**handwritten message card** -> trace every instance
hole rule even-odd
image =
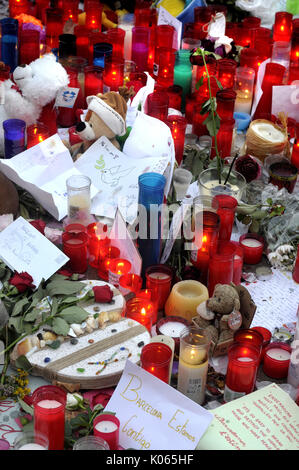
[[[197,449],[202,450],[299,450],[299,409],[295,402],[277,384],[272,384],[268,386],[250,394],[221,406],[212,411],[214,419],[208,430],[200,441]]]
[[[9,268],[18,272],[27,272],[32,276],[34,284],[37,288],[42,279],[46,280],[66,263],[70,259],[43,235],[28,222],[24,218],[20,217],[12,223],[0,233],[0,258],[7,264]]]
[[[39,144],[21,153],[10,159],[0,159],[0,171],[4,173],[8,178],[21,187],[26,190],[56,219],[60,220],[67,215],[67,200],[66,181],[69,176],[80,173],[74,166],[70,153],[63,143],[57,133]],[[92,185],[91,190],[91,197],[95,196],[97,190]]]
[[[125,448],[132,448],[138,450],[194,450],[198,442],[210,424],[213,418],[212,414],[159,379],[128,360],[121,378],[105,410],[115,412],[120,422],[120,430],[119,437],[121,446]]]

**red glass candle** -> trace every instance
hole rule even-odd
[[[81,224],[77,223],[70,223],[72,224],[68,224],[65,228],[66,233],[67,232],[80,233],[87,233],[87,227]]]
[[[155,307],[155,304],[147,299],[135,297],[126,302],[126,311],[125,315],[126,317],[136,321],[141,324],[151,333],[151,329],[153,324],[157,321],[157,311]]]
[[[37,7],[36,12],[36,17],[44,22],[45,18],[45,10],[49,5],[49,0],[36,0]]]
[[[116,416],[109,414],[102,413],[95,418],[93,422],[93,432],[94,436],[98,436],[105,440],[108,444],[110,450],[117,450],[119,443],[119,435],[120,421]]]
[[[169,336],[174,339],[175,345],[175,352],[178,356],[179,352],[180,342],[180,336],[182,332],[186,327],[190,327],[191,323],[186,319],[181,317],[175,316],[167,316],[169,317],[164,317],[159,320],[156,326],[156,330],[158,335],[164,335]]]
[[[263,118],[271,120],[272,102],[272,87],[282,85],[284,77],[286,71],[285,67],[277,63],[268,63],[266,66],[265,73],[262,85],[263,94],[258,104],[256,111],[254,115],[254,119],[259,119],[260,116],[269,116]]]
[[[3,64],[3,68],[1,69],[0,70],[0,81],[4,81],[10,78],[10,67],[9,65]]]
[[[260,362],[264,361],[263,360],[265,348],[269,345],[271,340],[272,334],[269,330],[263,327],[254,327],[249,330],[251,331],[253,330],[261,334],[263,338],[262,349],[260,358]]]
[[[39,387],[33,392],[32,396],[34,407],[34,432],[43,434],[49,440],[49,450],[64,450],[65,416],[66,393],[60,387],[49,385]]]
[[[140,360],[141,362],[141,367],[159,379],[168,384],[169,378],[170,367],[172,355],[172,351],[170,347],[164,343],[159,343],[153,342],[146,345],[142,348]]]
[[[217,143],[220,156],[223,158],[229,157],[231,154],[232,141],[233,137],[233,133],[235,125],[235,120],[227,118],[226,119],[222,119],[220,124],[220,128],[217,134]],[[211,154],[211,158],[213,158],[215,151],[215,147],[213,146]]]
[[[109,245],[111,246],[105,247],[100,249],[100,260],[98,270],[98,276],[102,279],[108,281],[108,274],[110,265],[113,260],[119,258],[120,254],[120,252],[119,248]]]
[[[135,26],[132,30],[132,59],[136,64],[136,69],[141,72],[147,70],[148,58],[149,51],[150,31],[150,27],[139,26]]]
[[[63,252],[70,258],[70,262],[69,260],[71,270],[76,273],[85,273],[87,269],[88,265],[87,258],[87,254],[88,234],[80,232],[79,233],[69,232],[64,232],[62,235]]]
[[[39,122],[44,125],[48,128],[50,132],[50,136],[51,136],[57,132],[57,111],[55,105],[55,100],[53,100],[45,106],[43,107],[42,112],[39,118]]]
[[[125,63],[124,59],[116,58],[111,59],[111,56],[105,60],[105,67],[103,73],[103,86],[104,92],[111,91],[118,91],[119,87],[123,86],[124,80],[124,67]]]
[[[241,282],[243,269],[243,262],[244,252],[242,246],[237,242],[232,242],[235,246],[235,251],[233,267],[234,270],[233,275],[233,283],[238,286]]]
[[[289,84],[292,84],[293,81],[299,80],[299,65],[297,66],[293,66],[291,65],[289,69]]]
[[[19,42],[19,64],[28,64],[36,59],[40,57],[40,32],[36,30],[30,29],[21,29],[20,33]]]
[[[289,42],[291,38],[293,25],[292,24],[293,15],[291,13],[285,12],[277,12],[275,15],[275,22],[273,28],[273,37],[274,41],[282,41]]]
[[[255,385],[260,355],[260,351],[253,345],[235,343],[228,349],[228,366],[226,376],[224,395],[224,401],[228,402],[247,394],[253,392]]]
[[[261,23],[261,19],[256,17],[251,16],[244,18],[242,21],[242,25],[244,32],[244,40],[243,44],[246,48],[246,46],[252,47],[254,43],[255,39],[256,32],[258,29]]]
[[[227,21],[226,24],[226,26],[225,35],[234,40],[235,43],[236,41],[235,39],[236,35],[236,23]]]
[[[169,99],[169,108],[171,108],[176,109],[180,111],[181,109],[183,88],[179,85],[173,85],[169,87],[166,89]]]
[[[210,298],[213,294],[216,284],[230,284],[233,280],[234,258],[235,253],[235,249],[234,245],[227,242],[218,242],[218,252],[212,253],[209,261],[208,274],[208,287]]]
[[[85,22],[86,27],[91,30],[101,30],[102,20],[102,12],[103,6],[97,1],[91,0],[87,0],[85,4],[86,19]]]
[[[244,264],[256,264],[261,261],[264,248],[264,241],[263,237],[257,234],[249,233],[240,236],[239,242],[243,249],[244,255]]]
[[[154,71],[155,56],[156,40],[155,42],[156,34],[156,26],[152,26],[150,29],[149,49],[148,54],[148,60],[147,69],[151,75]]]
[[[151,9],[148,7],[141,8],[135,7],[134,13],[135,17],[135,26],[139,26],[146,27],[150,26],[152,17],[151,13]]]
[[[147,76],[145,73],[141,72],[131,72],[130,74],[129,81],[126,82],[126,85],[129,90],[132,86],[135,94],[143,87],[146,85],[147,80]]]
[[[101,67],[97,66],[88,66],[84,68],[84,91],[85,99],[89,96],[96,95],[99,93],[103,93],[103,70]]]
[[[220,218],[215,212],[205,210],[195,215],[195,245],[199,248],[191,252],[191,262],[200,272],[200,282],[207,284],[209,262],[211,254],[216,251],[217,247]]]
[[[63,0],[62,2],[63,16],[63,20],[65,22],[71,20],[75,25],[78,21],[78,13],[79,9],[77,7],[77,2],[73,0]]]
[[[28,149],[38,144],[43,141],[49,137],[50,137],[50,132],[48,128],[42,124],[38,123],[37,124],[33,124],[27,127],[27,149]]]
[[[87,27],[83,25],[76,25],[74,28],[74,34],[76,37],[76,46],[77,54],[79,57],[83,57],[89,59],[89,49],[88,51],[89,43],[89,31]]]
[[[256,76],[259,68],[259,64],[260,56],[258,50],[252,48],[246,49],[248,48],[243,48],[240,54],[240,66],[243,67],[248,67],[254,69]]]
[[[135,293],[136,294],[140,292],[142,285],[142,277],[136,274],[124,274],[126,275],[122,275],[119,279],[119,286],[124,290],[124,294],[131,292]]]
[[[88,252],[89,264],[93,267],[98,268],[100,260],[100,254],[104,249],[110,245],[110,240],[107,234],[107,226],[99,222],[95,222],[97,223],[92,223],[87,226],[88,242]]]
[[[194,38],[202,40],[206,38],[208,33],[208,27],[212,17],[212,13],[213,13],[211,9],[207,7],[195,7],[194,10]]]
[[[299,283],[299,248],[297,248],[297,255],[295,263],[293,270],[292,276],[294,281],[298,283]]]
[[[74,104],[72,108],[64,107],[57,107],[58,112],[57,119],[59,126],[64,127],[70,127],[76,124],[77,118],[76,114],[76,110],[82,105],[83,100],[83,96],[80,85],[78,79],[78,72],[72,69],[66,69],[69,77],[69,87],[78,88],[79,90],[77,97]]]
[[[46,18],[46,43],[51,49],[59,47],[59,37],[63,32],[63,11],[59,8],[48,8],[45,10]]]
[[[123,29],[119,28],[115,28],[107,30],[106,34],[108,43],[112,44],[113,48],[112,55],[113,57],[117,57],[123,59],[124,57],[124,44],[125,36],[126,32]]]
[[[154,44],[155,48],[154,55],[153,72],[154,76],[158,76],[159,63],[160,49],[162,48],[169,49],[173,48],[176,32],[175,28],[170,25],[157,25],[155,28],[155,35]]]
[[[205,124],[204,123],[208,115],[209,114],[202,114],[202,104],[196,103],[196,101],[193,105],[192,112],[193,112],[192,117],[192,133],[198,137],[202,136],[207,135],[207,129]],[[186,111],[188,104],[186,99],[186,101]]]
[[[283,161],[277,162],[269,166],[269,182],[278,187],[279,189],[286,188],[289,193],[293,193],[295,186],[297,180],[298,170],[295,166],[288,162]]]
[[[299,31],[297,31],[293,33],[291,43],[291,64],[297,66],[299,65]]]
[[[218,62],[218,79],[221,83],[224,89],[225,88],[233,88],[234,86],[235,76],[237,67],[237,63],[233,60],[229,59],[220,59]]]
[[[291,354],[291,347],[287,344],[279,342],[272,342],[266,347],[264,351],[263,364],[263,370],[266,375],[272,378],[278,379],[282,379],[288,376],[288,372]]]
[[[169,99],[167,93],[165,92],[156,91],[156,92],[151,93],[148,95],[146,105],[147,103],[147,110],[146,114],[147,114],[153,117],[161,120],[165,122],[167,117],[169,104]]]
[[[216,95],[217,105],[217,113],[221,119],[229,119],[233,118],[236,96],[236,92],[230,89],[225,89],[217,91]]]
[[[252,345],[256,347],[260,352],[261,354],[264,339],[262,334],[258,331],[253,329],[240,329],[235,332],[234,337],[234,342],[241,344],[248,345]]]
[[[169,296],[173,279],[173,273],[172,269],[168,266],[160,264],[161,265],[154,265],[147,268],[145,273],[146,281],[146,288],[153,291],[153,298],[158,301],[158,310],[162,310],[168,297]]]
[[[158,70],[157,83],[166,88],[173,85],[174,75],[174,69],[176,54],[176,50],[172,48],[165,48],[161,47],[159,51]]]
[[[122,275],[128,274],[131,269],[132,265],[131,264],[128,260],[121,258],[117,258],[112,260],[109,264],[108,275],[109,283],[113,284],[117,289],[119,286],[119,280]]]
[[[220,195],[216,195],[215,198],[218,203],[218,208],[217,213],[220,217],[219,240],[228,241],[230,240],[233,225],[234,221],[236,208],[238,204],[238,202],[234,197],[222,194]]]
[[[9,0],[9,16],[10,18],[14,18],[19,15],[22,14],[28,14],[28,10],[29,4],[28,0]]]
[[[168,115],[167,120],[166,118],[166,123],[169,127],[171,129],[171,133],[173,138],[175,149],[175,158],[179,166],[182,161],[184,149],[185,135],[187,125],[187,121],[185,117],[181,116],[173,115]]]

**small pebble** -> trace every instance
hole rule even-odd
[[[83,368],[77,368],[77,370],[76,368],[77,372],[82,373],[86,370]]]
[[[74,338],[71,338],[70,342],[72,345],[76,345],[78,343],[78,339]]]
[[[138,347],[140,347],[144,346],[144,342],[142,341],[138,343]]]
[[[51,361],[52,360],[48,357],[45,357],[44,360],[45,363],[47,363]]]
[[[89,339],[88,342],[89,343],[94,343],[94,340],[93,339]]]
[[[100,312],[100,307],[96,306],[92,309],[96,312]]]
[[[116,329],[112,329],[111,332],[112,333],[114,333],[118,331]]]

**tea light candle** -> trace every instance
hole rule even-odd
[[[108,443],[110,450],[116,450],[119,444],[119,431],[120,423],[117,417],[113,415],[103,413],[95,418],[93,423],[94,431],[94,435],[102,438]]]
[[[288,374],[288,370],[291,356],[291,347],[284,343],[277,342],[273,342],[266,347],[264,351],[264,355],[263,370],[266,375],[272,378],[279,379],[285,378]]]
[[[38,444],[34,443],[29,443],[21,446],[18,450],[46,450],[46,448]]]
[[[151,333],[152,324],[157,321],[157,311],[154,303],[146,299],[136,297],[131,299],[126,302],[126,314],[125,312],[126,317],[134,320],[145,326],[150,333]]]
[[[181,334],[180,339],[180,350],[178,372],[178,382],[177,389],[186,396],[199,404],[203,404],[205,397],[206,380],[208,368],[208,351],[210,342],[209,338],[205,335],[203,330],[197,327],[192,326],[184,329]]]
[[[118,288],[120,284],[119,285],[119,280],[121,276],[127,274],[131,269],[131,264],[128,260],[120,258],[115,258],[117,259],[112,260],[110,264],[109,265],[108,275],[109,283],[114,285],[114,286]]]
[[[254,234],[245,234],[240,237],[239,242],[242,247],[244,251],[244,263],[249,264],[258,264],[261,260],[264,248],[264,240],[261,236]]]
[[[184,318],[189,321],[197,314],[196,309],[198,305],[207,300],[208,300],[209,296],[208,290],[206,286],[197,281],[193,280],[186,280],[176,283],[173,287],[171,293],[166,302],[165,307],[165,315],[168,316],[173,315],[178,316]]]
[[[179,351],[180,341],[180,336],[182,332],[187,326],[191,326],[191,323],[183,318],[175,316],[168,316],[168,317],[160,319],[156,326],[157,334],[162,335],[170,336],[174,340],[175,344],[175,351],[178,355]]]

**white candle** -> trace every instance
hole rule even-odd
[[[38,444],[34,443],[28,443],[23,445],[17,450],[46,450],[46,448]]]
[[[56,400],[49,400],[45,399],[47,400],[42,400],[38,402],[38,406],[44,408],[50,409],[54,409],[60,407],[61,405],[61,403]]]
[[[104,420],[97,423],[95,427],[96,430],[103,433],[111,433],[116,431],[118,427],[114,422],[108,420]]]
[[[170,322],[166,322],[159,327],[160,332],[161,334],[175,338],[179,337],[182,331],[186,326],[183,323],[174,321],[168,321]]]
[[[270,349],[266,352],[267,356],[273,359],[279,360],[282,361],[286,361],[290,360],[291,353],[288,351],[281,348],[274,348]]]
[[[242,246],[243,245],[249,247],[259,247],[263,244],[258,240],[253,238],[246,238],[241,241]]]
[[[241,357],[237,358],[238,361],[243,362],[252,362],[253,360],[252,358],[246,357]]]
[[[151,279],[160,280],[166,279],[170,278],[170,275],[167,274],[162,272],[156,272],[149,274],[149,276]]]
[[[189,398],[199,404],[203,404],[205,397],[205,392],[206,382],[208,367],[208,361],[205,362],[199,365],[192,365],[187,363],[180,357],[179,361],[178,374],[178,379],[177,390],[182,393]]]
[[[250,114],[252,103],[252,97],[253,99],[252,93],[250,93],[246,90],[238,90],[236,99],[235,104],[234,112],[236,112]]]

